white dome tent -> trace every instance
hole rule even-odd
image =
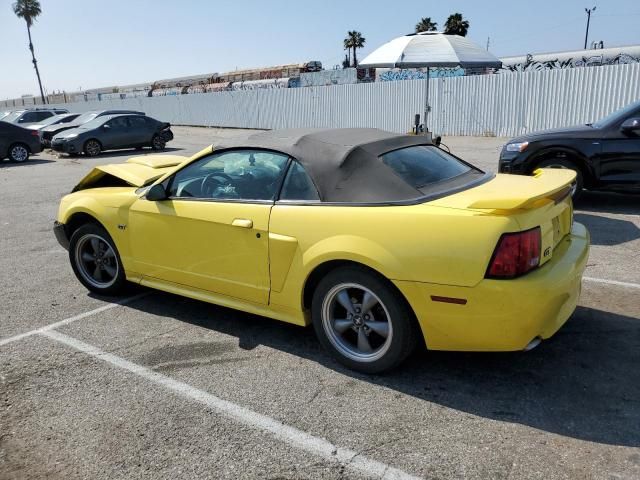
[[[464,37],[456,35],[449,35],[439,32],[421,32],[398,37],[386,43],[369,54],[358,66],[364,68],[427,68],[426,97],[424,115],[423,119],[426,133],[429,108],[429,69],[437,67],[488,68],[501,68],[502,62],[488,51]]]

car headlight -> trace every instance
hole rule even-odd
[[[70,134],[65,136],[64,138],[67,139],[72,139],[78,137],[78,134],[76,133],[72,134]]]
[[[506,149],[507,151],[514,152],[521,152],[525,150],[529,144],[529,142],[520,142],[516,143],[513,143],[507,144]]]

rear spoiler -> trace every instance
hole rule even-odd
[[[535,208],[546,202],[552,201],[557,204],[571,194],[571,188],[576,178],[576,172],[569,169],[544,168],[535,170],[533,176],[503,175],[498,174],[495,179],[477,188],[484,191],[466,207],[472,209],[510,210]]]

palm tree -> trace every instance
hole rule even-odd
[[[347,67],[351,67],[351,52],[352,44],[351,39],[347,37],[348,38],[345,38],[343,42],[344,48],[347,52],[347,61],[348,59]]]
[[[437,23],[432,21],[430,17],[423,17],[415,26],[415,33],[425,32],[436,31],[437,29]]]
[[[23,18],[27,25],[29,41],[29,46],[32,56],[32,61],[36,72],[43,104],[46,103],[43,91],[42,83],[40,77],[31,37],[30,29],[36,19],[41,13],[41,7],[38,0],[17,0],[12,6],[14,12],[19,18]]]
[[[356,50],[359,48],[363,48],[366,40],[359,31],[349,31],[344,41],[344,45],[346,49],[353,48],[353,66],[357,67],[358,62],[357,61]]]
[[[444,33],[453,35],[466,36],[470,25],[468,21],[463,19],[463,15],[459,13],[455,13],[450,15],[446,21]]]

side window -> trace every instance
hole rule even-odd
[[[175,198],[192,198],[226,200],[273,200],[276,194],[289,157],[280,153],[257,150],[234,150],[210,155],[184,168],[175,174],[171,181],[169,188],[169,196]]]
[[[316,188],[312,181],[302,166],[297,162],[291,163],[291,165],[286,176],[280,196],[280,200],[292,200],[315,201],[319,201],[320,199]]]
[[[128,126],[127,118],[125,117],[116,117],[109,121],[108,124],[112,127],[110,128],[122,130],[120,129],[126,129]]]
[[[18,123],[27,123],[39,121],[40,119],[38,112],[27,112],[22,115],[22,116],[18,121]]]
[[[133,116],[129,118],[130,123],[132,128],[145,128],[149,125],[148,124],[145,118],[140,116]]]
[[[52,112],[44,111],[46,112],[36,112],[37,116],[37,121],[41,121],[50,117],[54,115]]]

